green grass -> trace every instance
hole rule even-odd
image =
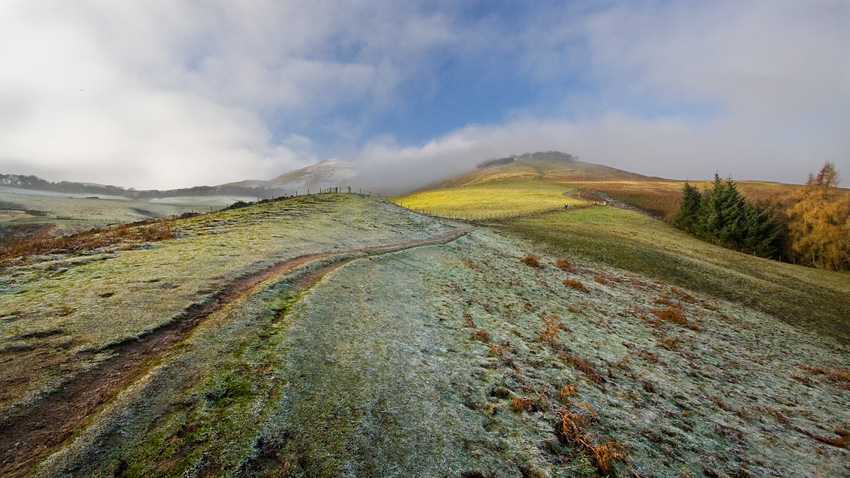
[[[533,179],[525,179],[434,190],[410,194],[393,198],[393,202],[415,210],[446,217],[469,219],[486,219],[521,215],[563,208],[565,203],[576,206],[585,205],[586,201],[576,199],[577,189]]]
[[[850,337],[850,275],[819,270],[758,258],[708,244],[670,226],[637,213],[608,207],[594,207],[574,211],[554,213],[512,221],[503,228],[568,257],[595,261],[749,306],[776,316],[789,323],[826,332],[837,337]]]

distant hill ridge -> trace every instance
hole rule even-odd
[[[214,186],[202,186],[165,190],[143,190],[127,189],[118,186],[64,181],[52,182],[33,175],[0,174],[0,186],[5,186],[43,191],[81,194],[119,196],[136,199],[147,199],[182,196],[239,196],[263,198],[271,198],[294,194],[296,190],[305,192],[309,189],[316,191],[322,188],[342,186],[344,182],[356,176],[355,168],[352,163],[340,160],[334,158],[283,174],[271,180],[248,180]]]
[[[513,155],[503,158],[492,159],[484,161],[475,166],[479,169],[483,169],[489,167],[507,164],[517,161],[535,159],[558,162],[573,162],[578,160],[578,157],[571,154],[565,153],[558,151],[550,151],[548,152],[525,153],[520,155]]]

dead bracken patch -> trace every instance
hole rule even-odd
[[[567,384],[563,387],[556,393],[556,397],[563,402],[569,403],[570,397],[579,394],[575,386]]]
[[[515,397],[512,399],[511,408],[516,412],[526,411],[529,412],[535,411],[535,405],[533,400],[529,397],[524,396],[522,397]]]
[[[699,326],[687,320],[685,313],[681,306],[677,304],[673,304],[662,308],[651,309],[650,311],[658,320],[670,323],[699,332],[701,330]],[[644,317],[641,318],[650,325],[658,326],[660,322],[648,320]]]
[[[160,241],[176,237],[176,231],[169,219],[151,224],[121,225],[102,228],[96,228],[75,234],[64,236],[37,238],[26,240],[19,240],[11,239],[8,245],[5,249],[0,250],[0,265],[13,259],[35,255],[53,253],[78,254],[84,252],[131,242],[139,243]]]
[[[610,281],[608,279],[601,275],[595,275],[594,277],[594,281],[602,285],[609,285]]]
[[[850,430],[835,428],[834,432],[838,437],[828,436],[823,436],[801,428],[796,426],[793,428],[798,432],[803,434],[817,441],[842,448],[846,448],[850,447]]]
[[[484,343],[489,343],[489,334],[486,330],[478,328],[473,331],[470,336],[470,340],[476,340],[480,341]]]
[[[544,327],[540,335],[540,340],[551,345],[555,345],[560,331],[564,327],[559,317],[554,315],[547,315],[543,317]]]
[[[675,305],[668,305],[662,309],[651,309],[650,312],[661,320],[683,326],[687,326],[688,322],[683,310],[679,307]]]
[[[573,365],[576,369],[580,371],[590,380],[595,384],[599,386],[604,390],[604,384],[606,381],[604,377],[594,365],[591,361],[571,354],[568,352],[563,352],[558,356],[564,361]]]
[[[568,261],[568,260],[561,258],[559,258],[556,263],[556,267],[560,269],[561,270],[569,272],[575,272],[576,268],[576,266]]]
[[[816,375],[824,375],[837,385],[842,388],[850,390],[850,372],[835,368],[831,368],[811,367],[803,365],[799,365],[800,368]]]
[[[534,254],[530,253],[523,257],[522,262],[527,265],[534,268],[538,268],[538,269],[542,267],[539,261],[539,257]]]
[[[566,286],[584,293],[589,293],[589,290],[579,281],[575,279],[566,279],[562,282]]]
[[[591,457],[599,472],[606,475],[612,472],[615,460],[626,460],[627,456],[623,444],[617,441],[603,439],[587,431],[586,428],[592,420],[596,419],[596,413],[588,403],[573,403],[559,409],[557,413],[558,421],[556,428],[556,435],[563,441],[571,445],[579,447],[582,451]]]

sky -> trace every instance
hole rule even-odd
[[[528,152],[560,150],[583,160],[649,175],[680,179],[708,179],[715,175],[800,183],[830,160],[850,183],[850,4],[847,0],[657,1],[439,1],[109,0],[0,0],[0,173],[33,174],[54,181],[67,180],[161,189],[269,178],[331,157],[353,162],[369,176],[411,187],[463,172],[483,160]]]

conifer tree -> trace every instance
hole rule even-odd
[[[778,246],[779,230],[779,226],[773,219],[771,210],[767,208],[748,201],[744,209],[745,225],[742,231],[742,238],[740,242],[740,247],[743,252],[757,255],[763,257],[773,257],[778,256],[779,250]]]
[[[702,195],[698,189],[692,186],[686,181],[683,188],[683,198],[679,210],[674,217],[673,222],[676,227],[691,233],[696,233],[699,222],[699,213],[702,199]]]
[[[684,196],[679,210],[674,218],[674,225],[693,234],[702,239],[730,248],[765,257],[773,257],[778,255],[778,246],[779,226],[773,219],[771,210],[746,200],[742,196],[734,182],[730,179],[723,180],[716,174],[712,187],[701,193],[687,182],[683,189]]]

